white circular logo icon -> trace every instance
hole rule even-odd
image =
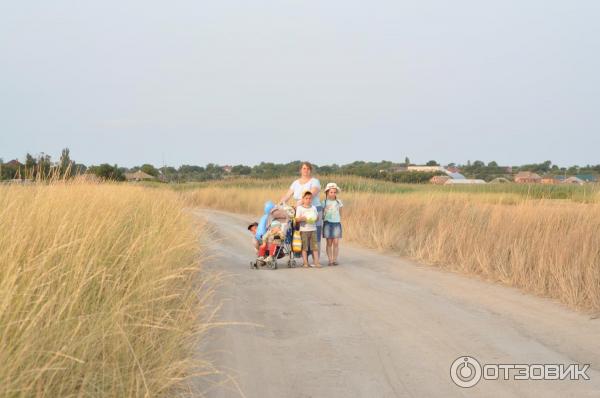
[[[456,359],[452,364],[450,370],[450,375],[453,382],[457,385],[463,388],[468,388],[472,387],[478,383],[482,376],[482,368],[479,362],[475,358],[468,356],[463,356]]]

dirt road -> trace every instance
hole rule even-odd
[[[321,269],[281,269],[274,271],[252,271],[247,267],[253,255],[246,226],[249,220],[245,217],[216,211],[198,210],[196,214],[207,219],[214,229],[213,257],[208,266],[230,274],[219,293],[223,305],[219,320],[250,323],[216,330],[207,343],[210,358],[224,373],[213,379],[216,384],[205,392],[210,397],[437,397],[600,397],[600,320],[571,311],[551,300],[529,296],[516,290],[414,263],[394,256],[386,255],[344,244],[341,251],[340,266]],[[591,364],[588,381],[504,380],[482,380],[472,388],[460,388],[450,379],[450,368],[453,360],[469,354],[482,364]]]

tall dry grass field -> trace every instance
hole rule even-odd
[[[520,288],[539,295],[553,297],[575,308],[599,311],[600,306],[600,204],[596,201],[589,203],[559,200],[533,199],[511,193],[494,193],[473,195],[468,193],[435,191],[400,194],[349,192],[339,195],[345,204],[343,219],[344,239],[369,247],[391,251],[448,269],[479,276]],[[264,200],[278,200],[283,193],[281,189],[209,188],[182,193],[190,204],[249,214],[261,215]]]
[[[0,186],[0,357],[0,396],[29,397],[107,396],[116,397],[185,395],[192,375],[210,371],[209,366],[194,357],[198,341],[208,326],[210,288],[204,284],[199,264],[198,227],[183,210],[183,204],[176,193],[119,185],[59,184],[20,186]]]
[[[495,197],[499,196],[517,198],[521,200],[542,199],[548,200],[553,199],[565,200],[583,203],[600,203],[600,184],[586,184],[582,185],[570,184],[518,184],[514,183],[496,184],[464,184],[446,185],[424,184],[405,184],[370,178],[346,175],[329,175],[320,177],[323,184],[330,181],[335,181],[347,192],[410,194],[436,194],[445,195],[449,193],[467,195],[474,195],[480,197]],[[170,185],[174,189],[180,191],[188,191],[203,188],[230,188],[278,190],[282,192],[288,188],[295,177],[282,177],[274,179],[238,178],[200,182],[193,182]],[[156,187],[157,183],[147,183],[148,186]]]

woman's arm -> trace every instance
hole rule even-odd
[[[294,192],[293,189],[290,188],[282,197],[280,200],[280,203],[286,203],[292,196]]]
[[[318,179],[314,178],[313,177],[313,181],[311,191],[313,195],[318,197],[321,189],[320,181]]]

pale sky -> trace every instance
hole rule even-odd
[[[182,164],[255,164],[262,161],[285,162],[300,159],[322,164],[380,160],[424,162],[431,159],[460,163],[477,159],[511,165],[551,160],[561,165],[600,163],[600,2],[596,0],[406,1],[302,0],[220,1],[53,1],[0,2],[0,156],[6,160],[42,151],[57,157],[62,147],[70,147],[73,159],[87,164],[116,163],[125,167],[148,163],[178,166]]]

